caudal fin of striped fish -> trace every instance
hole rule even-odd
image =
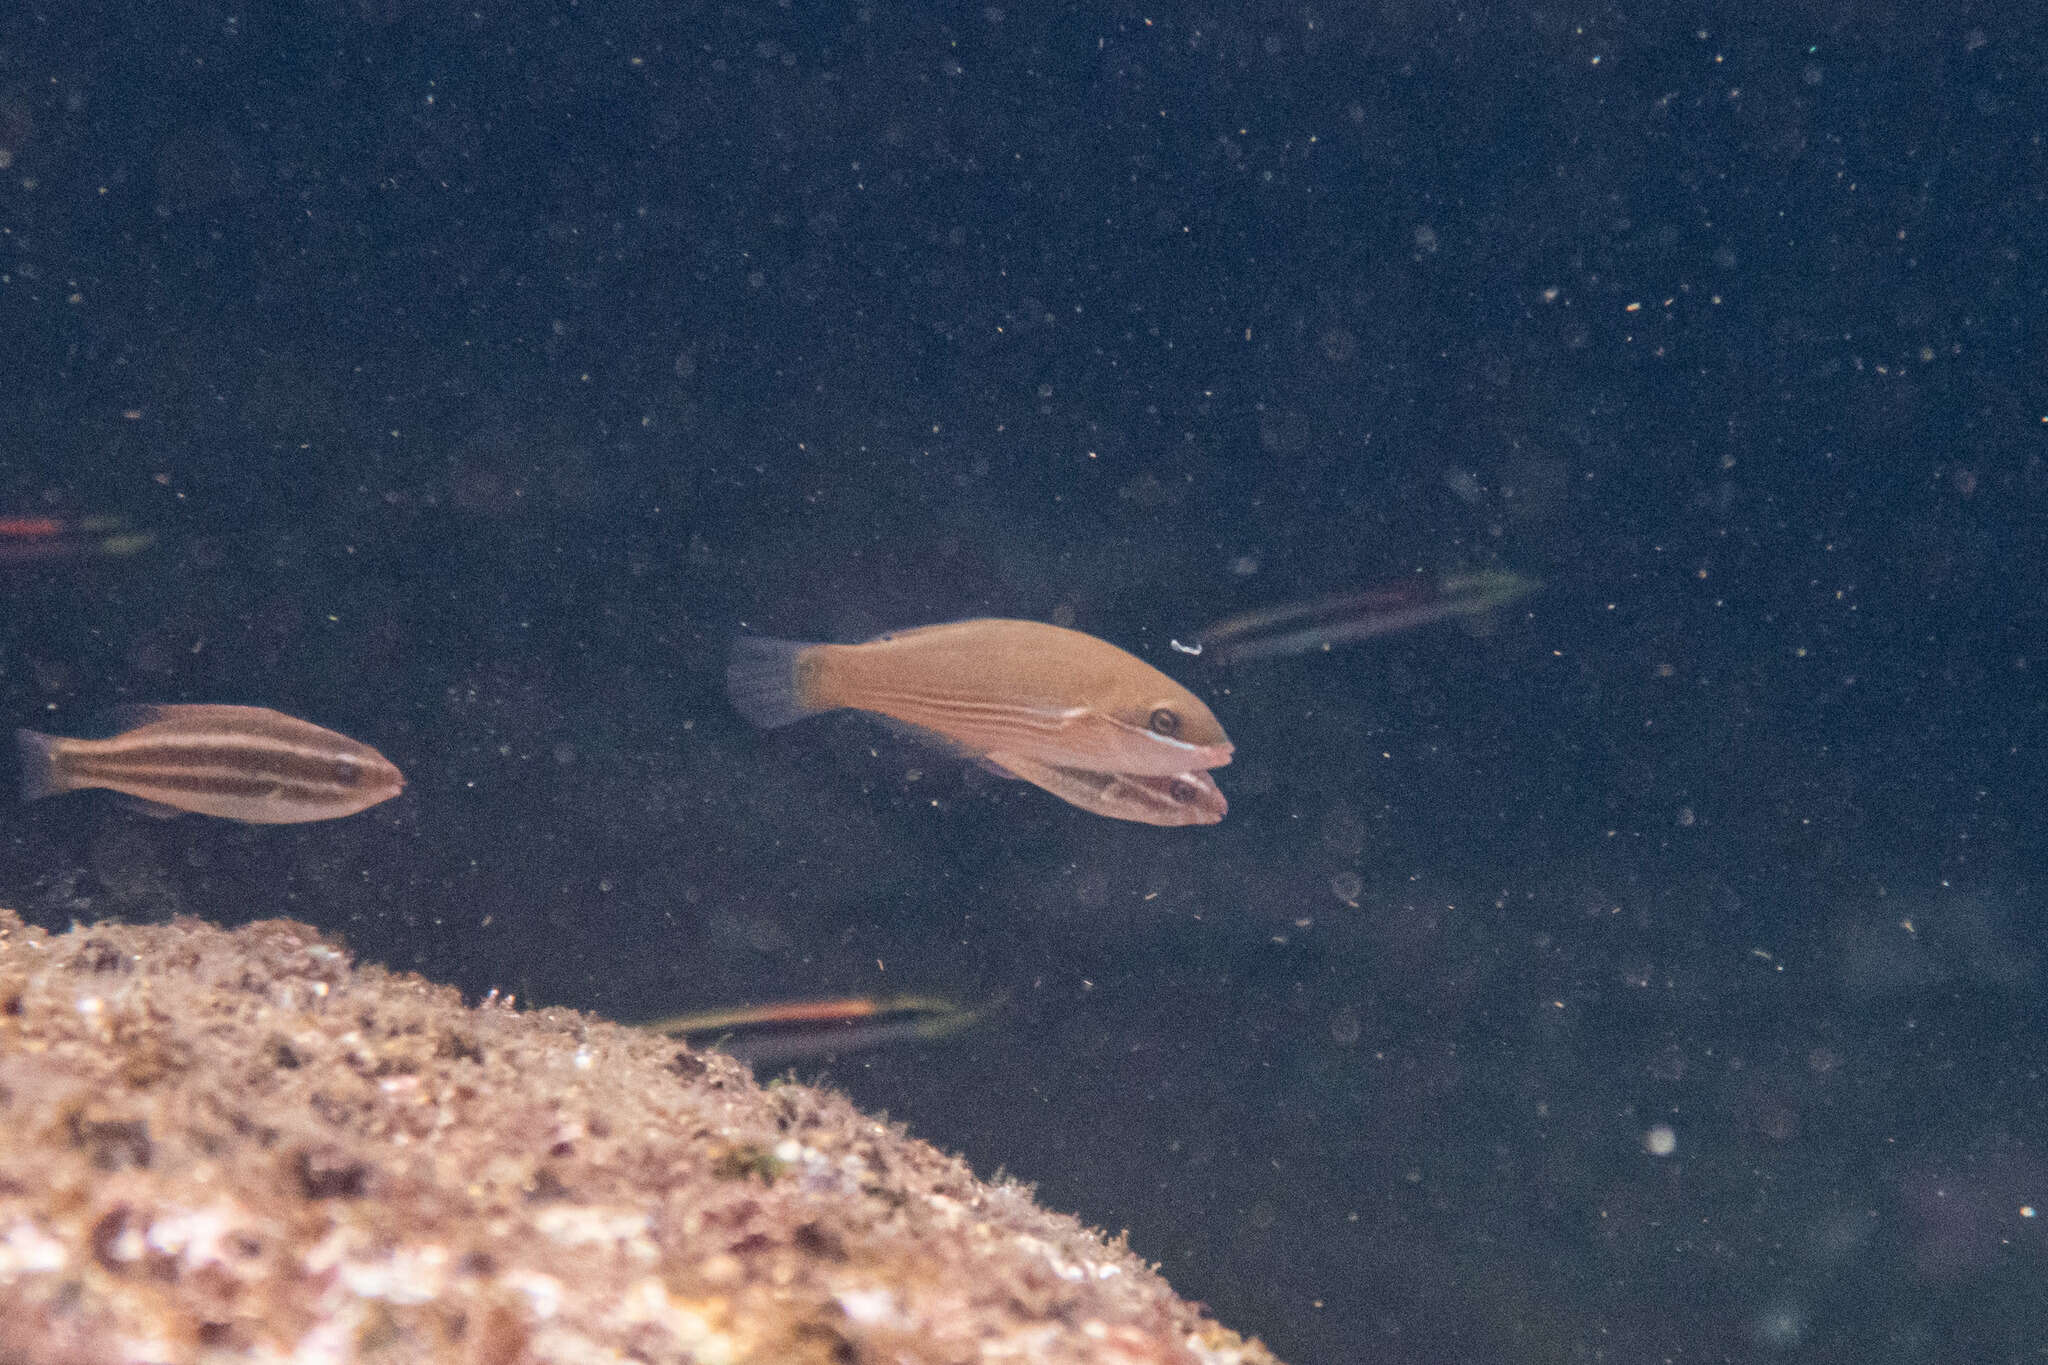
[[[52,753],[56,738],[24,728],[16,730],[20,791],[22,801],[30,801],[69,789],[63,784]]]
[[[801,653],[812,646],[806,643],[756,636],[740,636],[734,641],[727,671],[727,691],[732,704],[749,722],[766,729],[788,725],[816,713],[818,709],[802,700],[798,664]]]

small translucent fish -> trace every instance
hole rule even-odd
[[[986,1011],[935,997],[895,996],[807,1000],[703,1012],[666,1018],[644,1025],[646,1029],[718,1050],[746,1064],[754,1065],[830,1055],[905,1041],[931,1041],[965,1029],[980,1020]]]
[[[56,737],[25,729],[17,731],[23,800],[88,788],[106,788],[126,795],[153,815],[204,814],[253,823],[296,823],[348,816],[398,795],[405,785],[401,772],[375,749],[329,730],[266,708],[228,705],[167,705],[119,708],[125,731],[105,740]]]
[[[781,726],[824,711],[849,707],[890,718],[1002,774],[1033,783],[1094,814],[1158,825],[1209,824],[1221,819],[1228,805],[1205,770],[1229,763],[1233,745],[1208,707],[1189,690],[1133,655],[1085,633],[1036,622],[980,619],[894,632],[860,645],[809,644],[749,636],[735,641],[727,686],[736,709],[760,726]]]
[[[49,562],[89,557],[122,557],[140,552],[155,543],[155,533],[130,529],[123,517],[109,516],[70,518],[40,516],[0,516],[0,566]]]
[[[1217,622],[1201,632],[1196,652],[1206,651],[1221,663],[1307,652],[1416,627],[1458,616],[1471,616],[1505,606],[1538,589],[1541,583],[1510,572],[1489,571],[1447,576],[1436,582],[1416,579],[1243,614]]]

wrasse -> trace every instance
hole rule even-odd
[[[117,713],[130,728],[108,739],[54,737],[25,729],[17,731],[23,800],[88,788],[105,788],[127,795],[152,815],[204,814],[253,823],[296,823],[348,816],[398,795],[405,785],[401,772],[375,749],[329,730],[266,708],[229,705],[167,705],[120,708]]]
[[[712,1047],[750,1066],[831,1055],[902,1042],[937,1040],[974,1025],[987,1011],[932,997],[898,996],[795,1001],[677,1016],[642,1025],[647,1030],[686,1040],[694,1047]]]
[[[1224,663],[1314,651],[1461,616],[1473,616],[1505,606],[1536,590],[1541,584],[1513,573],[1490,571],[1447,576],[1438,582],[1416,579],[1243,614],[1212,624],[1201,633],[1199,646],[1182,652],[1212,652],[1217,662]]]
[[[736,709],[759,726],[772,728],[835,709],[859,709],[891,719],[977,760],[992,772],[1030,782],[1094,814],[1157,825],[1215,824],[1228,805],[1206,770],[1229,763],[1233,745],[1209,708],[1192,692],[1133,655],[1082,632],[1030,621],[979,619],[893,632],[859,645],[811,644],[749,636],[735,641],[727,687]]]

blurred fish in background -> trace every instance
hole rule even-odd
[[[1537,590],[1542,584],[1509,571],[1485,571],[1449,575],[1435,581],[1419,578],[1236,615],[1214,623],[1200,633],[1197,646],[1175,646],[1188,653],[1204,653],[1223,664],[1330,649],[1336,646],[1458,617],[1477,617],[1511,604]]]
[[[0,566],[40,564],[95,557],[118,558],[136,554],[153,546],[157,538],[155,533],[131,528],[124,517],[114,516],[61,517],[30,515],[22,516],[0,516]]]
[[[322,727],[262,707],[205,704],[122,707],[115,714],[124,732],[102,739],[57,737],[26,729],[16,731],[24,801],[91,787],[122,793],[147,814],[169,817],[190,812],[261,824],[297,823],[349,816],[400,794],[405,782],[400,770],[374,748]]]
[[[803,1000],[686,1014],[647,1023],[645,1029],[688,1041],[694,1047],[716,1049],[750,1066],[838,1054],[903,1042],[934,1041],[970,1027],[986,1015],[986,1008],[970,1008],[940,997],[888,996]]]

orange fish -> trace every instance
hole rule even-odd
[[[1205,770],[1229,763],[1233,745],[1208,707],[1189,690],[1133,655],[1081,632],[1030,621],[978,619],[889,633],[860,645],[809,644],[751,636],[737,639],[728,671],[728,691],[737,709],[759,726],[774,727],[842,707],[873,712],[936,738],[1002,775],[1023,779],[1096,814],[1157,825],[1213,824],[1223,817],[1228,804]]]
[[[295,823],[348,816],[399,794],[405,782],[400,771],[375,749],[329,730],[266,708],[229,705],[167,705],[120,708],[122,717],[132,728],[105,740],[56,737],[24,729],[17,731],[23,800],[87,788],[106,788],[128,795],[152,815],[171,816],[191,812],[255,823]]]

